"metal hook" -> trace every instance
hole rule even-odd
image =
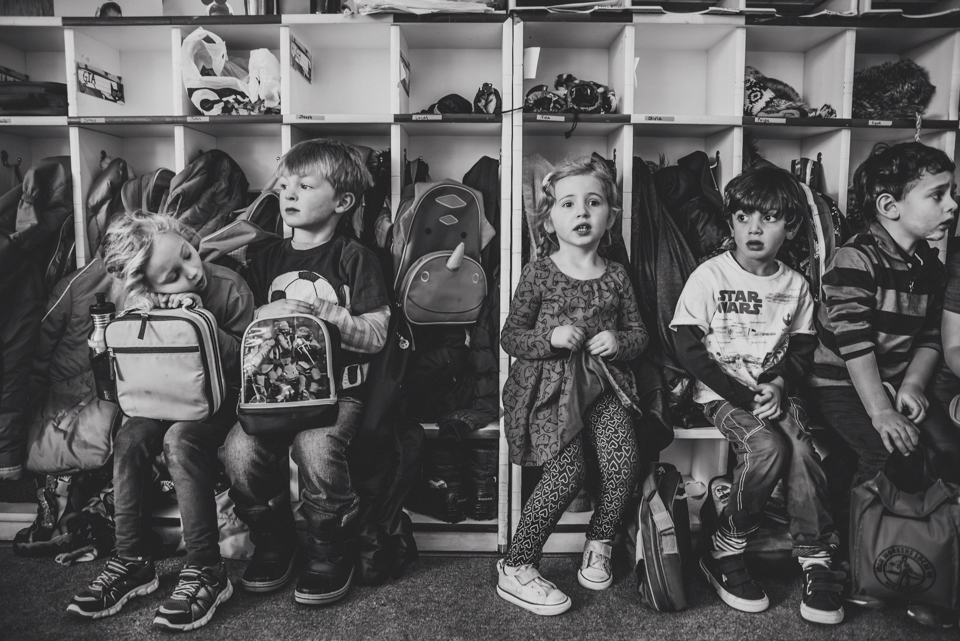
[[[21,165],[22,159],[18,157],[15,164],[11,164],[8,162],[9,158],[8,154],[6,150],[0,150],[0,161],[4,167],[11,168],[17,168]]]
[[[822,156],[823,156],[822,152],[818,152],[817,157],[817,163],[822,165]]]
[[[100,161],[102,162],[106,159],[107,155],[105,151],[101,149],[100,154]]]
[[[917,111],[916,115],[915,128],[915,142],[921,142],[922,117],[921,113]]]

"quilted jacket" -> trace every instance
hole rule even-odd
[[[203,237],[215,232],[233,220],[235,211],[245,208],[248,182],[240,166],[225,152],[215,149],[200,155],[171,180],[168,202],[162,212],[172,215]]]

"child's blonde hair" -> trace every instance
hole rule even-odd
[[[151,256],[156,238],[162,233],[172,233],[182,236],[189,241],[191,231],[170,215],[156,214],[137,209],[133,211],[125,211],[115,215],[109,224],[102,241],[100,250],[107,271],[119,282],[126,297],[127,308],[150,309],[152,303],[148,295],[150,291],[146,278],[145,267]]]
[[[614,174],[603,160],[594,156],[586,156],[577,158],[569,158],[562,161],[549,173],[544,177],[541,184],[535,187],[540,193],[540,197],[536,199],[536,205],[533,211],[528,214],[528,220],[533,232],[532,236],[537,246],[537,256],[545,256],[554,252],[558,247],[554,234],[547,232],[545,225],[556,202],[555,186],[561,179],[574,176],[592,176],[600,182],[610,211],[610,219],[616,223],[622,211],[621,199]],[[605,233],[601,242],[604,247],[610,243],[610,235]]]
[[[348,193],[354,194],[355,202],[351,212],[359,205],[363,192],[374,183],[372,177],[359,150],[352,146],[334,139],[315,139],[301,142],[295,145],[281,158],[277,173],[281,177],[314,173],[322,175],[331,185],[338,197]]]

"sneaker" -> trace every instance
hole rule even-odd
[[[84,618],[97,619],[116,614],[133,597],[146,595],[155,591],[159,585],[159,580],[152,560],[127,560],[114,556],[108,560],[106,567],[96,579],[74,596],[66,611],[70,614]]]
[[[559,615],[568,610],[572,604],[570,598],[557,588],[554,584],[542,577],[538,570],[531,565],[524,565],[517,568],[508,568],[505,564],[505,559],[501,559],[497,562],[498,578],[497,592],[500,597],[520,607],[539,615],[546,616]]]
[[[742,554],[735,554],[716,559],[708,552],[700,558],[700,567],[709,582],[723,601],[732,608],[746,612],[761,612],[769,608],[769,599],[763,591],[754,581],[748,572]]]
[[[936,629],[949,629],[954,627],[957,622],[957,615],[947,609],[932,606],[920,605],[915,604],[907,607],[907,614],[913,619],[926,627]]]
[[[187,631],[196,629],[208,623],[219,605],[229,599],[233,593],[232,585],[228,578],[223,563],[215,567],[185,566],[180,572],[178,584],[169,598],[166,599],[157,611],[154,620],[154,626],[162,629],[178,631]]]
[[[586,540],[584,548],[581,567],[578,572],[578,581],[582,587],[593,590],[603,590],[609,587],[613,580],[611,563],[612,547],[609,542]]]
[[[241,578],[241,584],[245,591],[256,593],[269,593],[280,589],[288,583],[292,576],[297,547],[295,537],[291,540],[286,537],[278,535],[261,535],[254,549],[254,553]]]
[[[844,612],[841,600],[841,593],[843,589],[844,572],[834,571],[822,565],[813,564],[804,569],[804,585],[800,610],[802,618],[812,622],[824,624],[837,624],[843,621]]]

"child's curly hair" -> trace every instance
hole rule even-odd
[[[955,165],[943,151],[918,142],[908,142],[891,145],[882,142],[875,145],[870,155],[855,171],[852,188],[854,208],[865,221],[870,222],[877,218],[877,199],[884,193],[888,193],[896,200],[901,200],[922,178],[924,173],[935,174],[955,171]]]
[[[527,217],[533,232],[533,237],[538,249],[537,256],[547,256],[558,248],[555,235],[546,231],[545,224],[550,218],[550,214],[556,202],[555,186],[561,179],[574,176],[592,176],[600,182],[610,211],[610,219],[616,223],[622,213],[621,198],[616,181],[616,177],[604,160],[595,156],[586,156],[577,158],[569,158],[562,161],[549,173],[543,179],[537,190],[539,192],[534,209]],[[601,243],[605,247],[611,242],[609,234],[604,233]]]
[[[795,229],[803,222],[807,209],[807,199],[798,179],[791,172],[771,166],[748,169],[734,178],[727,184],[724,194],[724,213],[728,220],[739,211],[748,212],[760,212],[764,214],[773,214],[776,218],[784,220],[787,230]]]
[[[153,306],[149,296],[150,290],[146,280],[145,267],[152,254],[155,240],[161,233],[175,233],[192,242],[191,231],[172,216],[147,212],[139,209],[134,211],[126,211],[115,215],[109,224],[103,238],[100,249],[106,270],[119,282],[126,298],[126,307],[130,308],[148,310]]]

